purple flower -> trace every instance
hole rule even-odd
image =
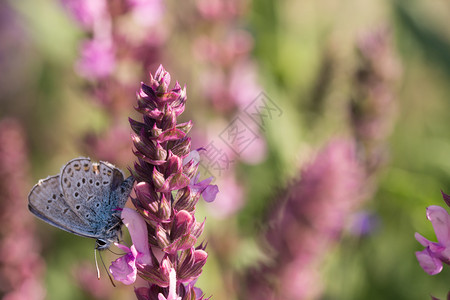
[[[189,187],[191,192],[195,194],[199,194],[203,197],[206,202],[213,202],[218,194],[219,190],[217,185],[210,185],[214,177],[210,177],[199,182],[200,173],[197,173],[194,177],[190,179]],[[189,154],[183,161],[183,165],[185,166],[189,164],[194,164],[198,165],[200,160],[200,156],[198,150],[192,150]]]
[[[200,178],[200,173],[198,173],[195,177],[191,179],[189,186],[191,188],[191,192],[198,193],[200,193],[203,197],[206,202],[212,202],[215,200],[217,193],[218,195],[219,190],[217,185],[210,185],[214,177],[210,177],[202,181],[198,182],[199,176]]]
[[[129,227],[135,248],[120,247],[126,251],[126,255],[115,262],[116,279],[128,284],[133,283],[137,275],[148,282],[149,286],[136,289],[137,299],[184,300],[197,298],[195,287],[188,285],[199,277],[208,257],[203,244],[194,247],[203,231],[205,222],[197,222],[195,218],[195,207],[201,195],[207,201],[213,201],[218,191],[216,186],[210,185],[212,177],[198,182],[199,155],[197,151],[191,151],[191,138],[186,136],[192,127],[192,122],[178,123],[176,118],[185,110],[186,92],[178,83],[170,90],[170,75],[161,65],[148,84],[142,84],[138,96],[137,111],[142,114],[141,120],[129,120],[133,132],[134,153],[137,158],[132,173],[137,182],[135,189],[136,196],[131,199],[138,212],[140,220],[136,228]]]
[[[134,283],[136,279],[137,271],[136,264],[146,265],[147,264],[151,264],[151,258],[148,243],[148,235],[146,223],[139,213],[129,208],[124,208],[121,216],[126,227],[128,228],[133,244],[130,248],[120,244],[115,245],[127,253],[113,262],[110,267],[110,272],[115,279],[127,285]]]
[[[431,242],[418,233],[415,233],[415,239],[426,248],[422,251],[417,251],[416,256],[420,265],[428,274],[433,275],[440,273],[443,267],[443,263],[450,264],[450,217],[446,210],[439,206],[431,206],[427,208],[427,217],[431,222],[433,226],[438,242]]]

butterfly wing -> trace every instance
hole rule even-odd
[[[39,181],[32,189],[28,197],[29,204],[28,206],[30,211],[39,218],[48,223],[58,228],[77,235],[88,237],[95,238],[95,235],[88,223],[77,215],[66,202],[60,188],[60,175],[55,175]]]
[[[63,168],[61,172],[60,182],[62,191],[67,203],[78,216],[89,223],[100,235],[102,230],[106,227],[113,216],[112,208],[115,208],[110,198],[112,191],[118,187],[124,180],[123,173],[112,165],[106,162],[94,163],[88,158],[77,158],[68,162]]]

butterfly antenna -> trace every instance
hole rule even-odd
[[[98,266],[97,258],[96,253],[97,253],[97,249],[95,247],[94,252],[95,264],[97,273],[97,277],[99,281],[100,279],[100,272]]]
[[[114,286],[112,287],[116,287],[115,283],[114,283],[112,278],[108,270],[109,269],[107,269],[102,257],[101,252],[99,253],[101,260],[102,264],[109,278],[111,283]]]

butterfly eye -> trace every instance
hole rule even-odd
[[[108,248],[109,244],[107,241],[101,239],[97,239],[96,242],[96,249],[101,250],[106,249],[104,248]]]

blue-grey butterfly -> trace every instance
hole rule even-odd
[[[59,175],[51,176],[39,181],[32,189],[28,197],[29,203],[29,210],[40,219],[56,227],[77,235],[96,239],[96,249],[100,250],[107,249],[115,241],[119,241],[122,223],[120,217],[122,209],[125,205],[133,186],[133,177],[124,178],[123,172],[111,164],[106,162],[93,163],[89,158],[80,157],[72,160],[63,166]]]

